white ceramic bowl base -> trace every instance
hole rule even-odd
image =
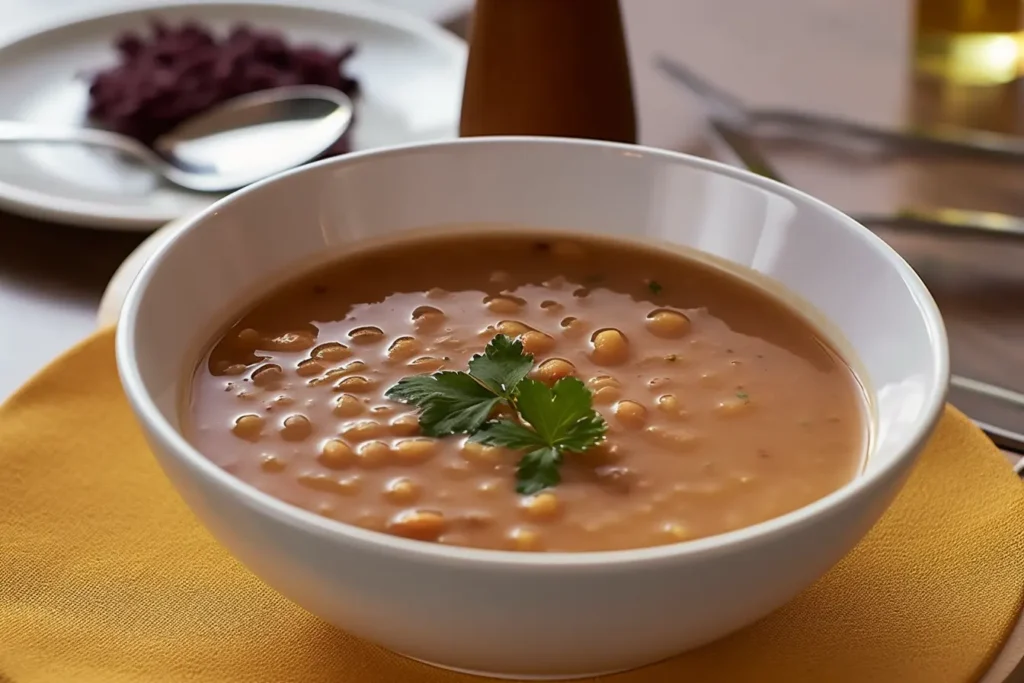
[[[935,304],[913,271],[882,241],[841,213],[797,191],[710,161],[638,147],[551,139],[480,138],[357,154],[308,167],[240,191],[202,214],[160,247],[130,290],[118,328],[117,356],[124,387],[155,455],[184,499],[219,541],[261,578],[294,602],[345,630],[413,658],[460,670],[519,678],[568,678],[639,667],[699,646],[752,623],[787,602],[821,576],[862,538],[894,498],[941,413],[948,376],[946,338]],[[454,548],[396,538],[339,524],[275,500],[220,470],[189,445],[178,432],[178,398],[187,372],[219,322],[282,278],[336,256],[357,241],[391,238],[421,226],[505,223],[657,240],[703,252],[706,258],[749,267],[750,277],[827,324],[826,332],[854,362],[872,402],[873,439],[863,474],[842,489],[788,515],[730,533],[671,546],[602,553],[515,553]]]

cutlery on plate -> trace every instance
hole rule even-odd
[[[980,237],[1018,240],[1024,239],[1024,218],[1001,213],[938,207],[933,208],[913,207],[904,207],[893,213],[852,213],[851,217],[866,226],[899,229],[903,231],[940,232],[944,236]],[[780,172],[761,152],[753,137],[725,120],[712,115],[708,122],[716,135],[748,170],[782,183]]]
[[[205,192],[224,192],[234,190],[317,158],[338,141],[349,128],[353,115],[353,103],[345,94],[335,89],[321,86],[288,86],[254,93],[234,98],[184,122],[156,140],[152,148],[130,137],[99,129],[62,127],[18,121],[0,121],[0,143],[74,144],[108,149],[126,155],[150,168],[171,183],[190,190]]]
[[[891,148],[921,152],[933,152],[1016,161],[1024,161],[1024,138],[992,132],[971,130],[948,126],[937,126],[894,130],[833,116],[783,109],[749,108],[736,96],[711,83],[688,66],[663,56],[657,56],[654,63],[660,71],[706,101],[715,103],[719,114],[748,129],[758,128],[760,133],[775,130],[784,135],[801,139],[811,137],[826,142],[857,142],[872,141]]]
[[[750,171],[778,181],[781,175],[760,151],[751,133],[751,114],[737,98],[721,90],[679,63],[658,56],[656,63],[659,69],[689,89],[701,102],[707,110],[711,124],[717,135]],[[861,214],[851,216],[864,225],[914,231],[939,233],[945,236],[979,237],[1019,240],[1024,238],[1024,219],[1007,214],[940,207],[930,208],[904,207],[891,214]]]
[[[737,158],[740,166],[780,183],[785,183],[781,176],[759,149],[752,137],[713,117],[709,123],[716,136]],[[952,386],[1024,409],[1024,394],[974,379],[953,374],[949,380]],[[1014,452],[1024,456],[1024,435],[979,421],[971,419],[1001,449]],[[1014,468],[1017,473],[1024,477],[1024,458]]]

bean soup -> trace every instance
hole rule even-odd
[[[429,233],[352,251],[330,265],[281,286],[249,308],[211,344],[192,375],[182,417],[185,437],[218,466],[272,496],[336,521],[422,541],[479,548],[533,551],[594,551],[646,547],[695,539],[755,524],[797,509],[843,486],[860,471],[868,439],[865,394],[847,363],[811,324],[786,304],[724,269],[675,251],[635,242],[527,230]]]

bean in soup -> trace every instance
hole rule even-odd
[[[590,551],[647,547],[709,536],[760,522],[795,510],[843,486],[858,473],[868,440],[864,393],[848,365],[798,312],[731,273],[672,251],[630,242],[527,230],[421,235],[349,253],[329,266],[276,289],[216,338],[193,374],[182,423],[185,436],[218,466],[274,497],[340,522],[423,541],[488,549]],[[394,389],[407,379],[430,390],[429,382],[458,384],[470,397],[416,401]],[[470,366],[489,345],[505,345],[496,367]],[[478,442],[497,420],[520,436]],[[537,456],[549,434],[560,429],[562,444]],[[469,433],[434,437],[453,424]],[[488,380],[508,370],[508,386]]]

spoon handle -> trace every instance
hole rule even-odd
[[[156,161],[156,155],[139,142],[119,134],[95,129],[55,126],[16,121],[0,121],[0,143],[35,143],[58,144],[75,144],[112,149],[149,163]]]
[[[1024,241],[1024,218],[995,212],[977,211],[944,207],[925,208],[919,207],[904,207],[893,213],[872,214],[868,213],[851,215],[855,220],[869,227],[887,227],[904,231],[919,231],[946,236],[983,237]],[[743,130],[713,116],[708,120],[717,140],[724,144],[727,151],[746,169],[775,181],[785,183],[780,173],[761,151],[755,139]]]
[[[1002,238],[1018,241],[1024,240],[1024,218],[996,212],[977,211],[943,207],[924,208],[920,207],[905,207],[892,214],[853,214],[853,218],[864,225],[876,227],[887,227],[913,231],[913,230],[951,236],[974,236]]]
[[[818,139],[828,141],[830,137],[837,141],[845,138],[853,140],[870,140],[895,149],[911,152],[933,152],[964,156],[971,156],[1017,162],[1024,161],[1024,140],[1019,137],[990,132],[969,130],[948,126],[892,130],[847,119],[808,112],[773,109],[758,109],[748,111],[751,124],[760,128],[775,127],[791,133],[795,136],[812,135]]]

